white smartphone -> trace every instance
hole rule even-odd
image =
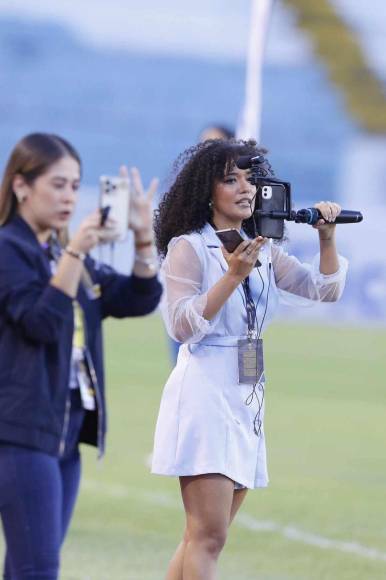
[[[114,219],[116,223],[117,232],[116,241],[124,241],[127,235],[129,219],[130,197],[130,180],[128,177],[112,176],[106,176],[104,175],[100,177],[100,205],[101,215],[104,215],[108,206],[108,217]]]

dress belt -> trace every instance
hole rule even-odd
[[[238,346],[238,340],[247,338],[247,336],[233,336],[227,335],[229,336],[219,336],[205,337],[196,343],[192,343],[188,345],[190,351],[190,347],[208,346],[223,347],[232,347],[234,348]]]

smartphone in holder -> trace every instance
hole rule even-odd
[[[260,212],[288,212],[288,198],[285,186],[281,184],[272,184],[258,187],[256,197],[255,218],[257,233],[261,236],[268,238],[281,239],[284,234],[284,219],[276,219],[266,216],[260,214]]]
[[[241,242],[245,241],[237,229],[233,228],[228,229],[218,230],[217,229],[216,234],[222,243],[224,247],[229,253],[233,253],[238,246]]]
[[[114,176],[100,176],[100,205],[101,217],[107,219],[107,215],[116,222],[116,241],[124,241],[127,235],[129,219],[130,195],[130,180],[128,177]]]

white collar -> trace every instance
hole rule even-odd
[[[216,231],[210,223],[206,223],[206,224],[203,229],[202,228],[201,234],[204,239],[206,246],[220,248],[222,244],[221,243],[220,239],[216,236]]]

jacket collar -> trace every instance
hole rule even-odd
[[[57,237],[53,230],[50,238],[48,242],[44,244],[41,244],[35,233],[29,224],[18,214],[17,214],[5,225],[17,234],[22,236],[24,240],[29,242],[38,247],[43,251],[52,244],[53,247],[58,246]]]
[[[219,238],[217,237],[216,232],[212,225],[208,223],[206,223],[206,224],[203,229],[202,228],[201,234],[204,240],[206,246],[212,248],[221,248],[221,242]]]
[[[222,267],[223,271],[228,271],[228,265],[223,255],[221,248],[222,245],[220,240],[217,236],[215,230],[211,224],[207,223],[201,231],[201,235],[203,239],[208,252],[215,257]]]
[[[25,240],[36,245],[40,246],[39,241],[35,233],[29,225],[19,214],[15,214],[11,219],[5,226],[6,227],[17,234],[22,236]]]
[[[17,214],[11,218],[11,220],[3,227],[5,228],[18,238],[22,240],[24,244],[27,244],[32,247],[40,253],[44,258],[43,262],[48,275],[51,276],[50,257],[47,252],[40,243],[35,233],[30,226],[20,215]]]

